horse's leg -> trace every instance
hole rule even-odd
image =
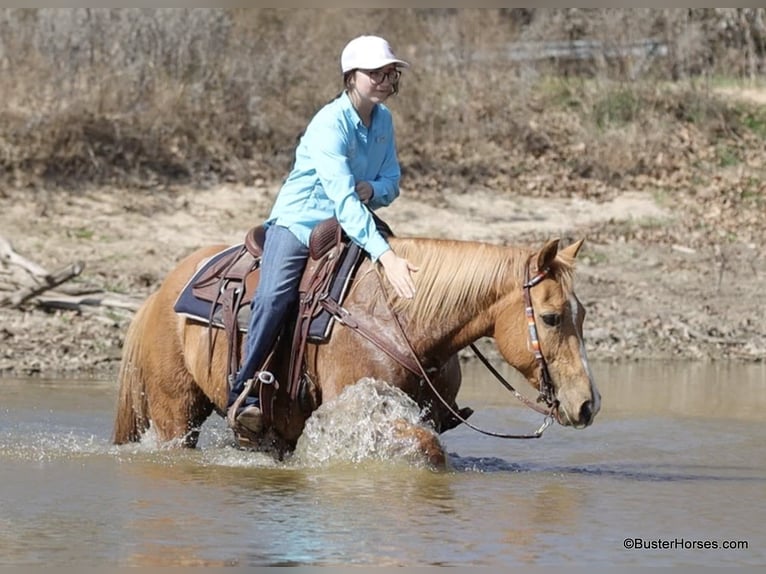
[[[446,454],[437,434],[458,426],[461,422],[437,397],[431,397],[429,408],[430,416],[436,432],[426,427],[412,424],[401,419],[395,422],[394,433],[399,438],[413,440],[417,446],[417,450],[423,455],[427,463],[433,468],[442,469],[446,468],[447,460]],[[457,405],[456,400],[462,381],[462,376],[458,355],[453,355],[442,367],[432,380],[444,400],[448,402],[451,408],[464,418],[468,418],[473,413],[472,409],[465,407],[461,409]]]
[[[187,367],[184,357],[184,336],[187,320],[175,314],[172,309],[173,297],[161,291],[154,302],[154,327],[146,335],[144,364],[145,386],[148,415],[157,438],[160,442],[172,442],[190,448],[196,447],[200,427],[213,410],[212,402],[196,382],[194,377]],[[165,330],[157,328],[162,324]]]
[[[162,441],[179,441],[182,446],[195,447],[199,437],[200,427],[213,411],[215,399],[219,408],[225,408],[225,384],[214,386],[218,374],[222,377],[224,372],[223,357],[220,352],[214,353],[212,367],[208,362],[208,345],[210,333],[208,328],[194,324],[172,312],[172,306],[166,302],[163,311],[174,335],[161,346],[157,346],[152,356],[154,367],[150,371],[155,379],[150,387],[153,391],[149,406],[150,417],[158,439]],[[219,345],[215,344],[216,351],[220,351]],[[163,352],[155,352],[161,348]]]
[[[462,423],[461,419],[466,419],[474,413],[470,407],[458,408],[456,400],[462,381],[462,376],[458,355],[453,355],[432,378],[434,385],[439,391],[440,395],[449,405],[451,410],[447,408],[439,398],[429,389],[428,408],[432,422],[440,434],[455,427]],[[456,412],[461,418],[457,417],[452,411]]]
[[[410,423],[401,418],[394,422],[394,436],[399,439],[414,442],[418,452],[424,459],[429,466],[436,469],[442,469],[446,468],[446,454],[437,434],[428,428]]]
[[[187,342],[185,338],[190,322],[175,313],[173,307],[178,294],[201,261],[219,251],[226,246],[211,246],[199,250],[185,258],[168,276],[157,291],[148,297],[132,320],[125,339],[119,377],[120,383],[113,439],[116,444],[139,441],[151,425],[159,441],[176,441],[185,446],[196,447],[200,427],[213,410],[213,400],[220,409],[225,409],[226,402],[225,370],[220,362],[211,369],[207,362],[207,346]],[[194,372],[187,367],[186,352],[198,358],[202,366]],[[218,373],[212,378],[209,373]]]
[[[200,427],[211,413],[213,409],[213,405],[188,374],[180,374],[173,381],[172,385],[157,386],[149,406],[149,410],[153,428],[159,441],[164,442],[179,441],[180,446],[194,448],[198,440]]]

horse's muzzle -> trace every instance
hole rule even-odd
[[[591,425],[600,408],[600,401],[595,398],[580,402],[576,406],[559,404],[557,411],[557,421],[564,426],[570,426],[577,429],[581,429]]]

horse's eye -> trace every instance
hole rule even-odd
[[[551,327],[556,327],[560,325],[561,319],[561,315],[553,313],[542,314],[542,319],[545,324]]]

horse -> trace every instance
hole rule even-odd
[[[367,376],[381,380],[405,392],[424,409],[424,425],[420,428],[398,422],[396,434],[414,439],[425,457],[436,466],[443,466],[446,456],[437,435],[465,420],[456,413],[456,399],[462,382],[458,352],[483,337],[493,338],[502,357],[533,388],[546,393],[551,416],[561,425],[581,429],[591,424],[599,410],[601,400],[588,363],[583,337],[585,310],[574,291],[575,259],[585,239],[560,249],[559,239],[550,239],[540,248],[427,237],[390,237],[391,249],[420,268],[413,273],[417,293],[411,300],[397,297],[377,264],[367,258],[360,264],[342,304],[346,314],[366,318],[376,332],[390,334],[398,327],[421,370],[408,368],[355,329],[335,324],[326,343],[306,344],[305,379],[308,383],[308,398],[299,409],[283,384],[278,386],[273,403],[271,444],[280,441],[280,454],[293,450],[309,416],[319,405],[337,398],[346,387]],[[173,308],[180,291],[204,262],[230,245],[204,246],[182,260],[140,306],[127,329],[119,371],[119,387],[113,437],[114,444],[138,441],[151,426],[158,440],[195,448],[202,423],[215,411],[224,417],[227,405],[227,343],[220,331],[176,313]],[[287,380],[289,347],[270,366],[278,381]]]

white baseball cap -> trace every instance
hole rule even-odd
[[[343,50],[341,56],[341,69],[343,74],[355,69],[372,70],[380,68],[393,63],[408,69],[409,64],[395,56],[388,42],[381,37],[369,35],[363,35],[350,40]]]

